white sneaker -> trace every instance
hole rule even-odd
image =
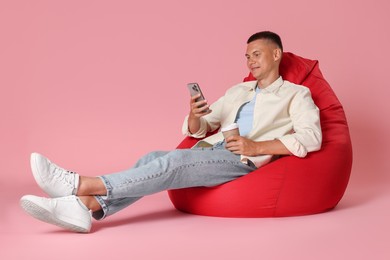
[[[30,160],[32,172],[35,179],[40,188],[44,191],[51,197],[62,197],[72,195],[76,195],[79,183],[79,176],[77,173],[66,170],[58,166],[43,156],[37,153],[32,153]]]
[[[85,233],[90,232],[92,220],[92,212],[83,204],[79,198],[73,195],[59,198],[47,198],[30,195],[26,195],[21,198],[20,203],[21,207],[29,214],[35,218],[48,223],[53,224],[71,231]]]

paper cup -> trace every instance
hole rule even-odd
[[[239,132],[239,127],[237,123],[234,123],[230,125],[221,129],[222,132],[225,139],[230,136],[240,135]]]

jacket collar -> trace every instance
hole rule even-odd
[[[275,94],[284,83],[284,81],[282,77],[280,75],[279,78],[275,80],[275,81],[265,88],[261,89],[262,92],[274,93]],[[248,91],[254,91],[257,85],[257,81],[248,81],[250,82],[246,82],[246,84]]]

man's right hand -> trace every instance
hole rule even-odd
[[[212,112],[211,111],[209,108],[209,105],[207,104],[207,100],[203,100],[196,102],[196,99],[200,97],[202,95],[198,94],[196,95],[191,97],[190,104],[190,117],[199,118]]]
[[[200,97],[201,96],[199,93],[198,95],[192,96],[190,102],[190,111],[188,121],[188,128],[191,133],[195,133],[199,130],[200,126],[200,118],[212,112],[209,108],[209,105],[207,104],[207,100],[203,100],[196,102],[196,99]]]

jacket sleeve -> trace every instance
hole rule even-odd
[[[309,151],[310,152],[320,150],[322,141],[322,134],[321,130],[319,110],[312,100],[310,90],[306,88],[304,88],[297,93],[291,103],[290,110],[290,114],[293,125],[293,133],[280,137],[279,139],[293,155],[300,157],[305,157]]]

